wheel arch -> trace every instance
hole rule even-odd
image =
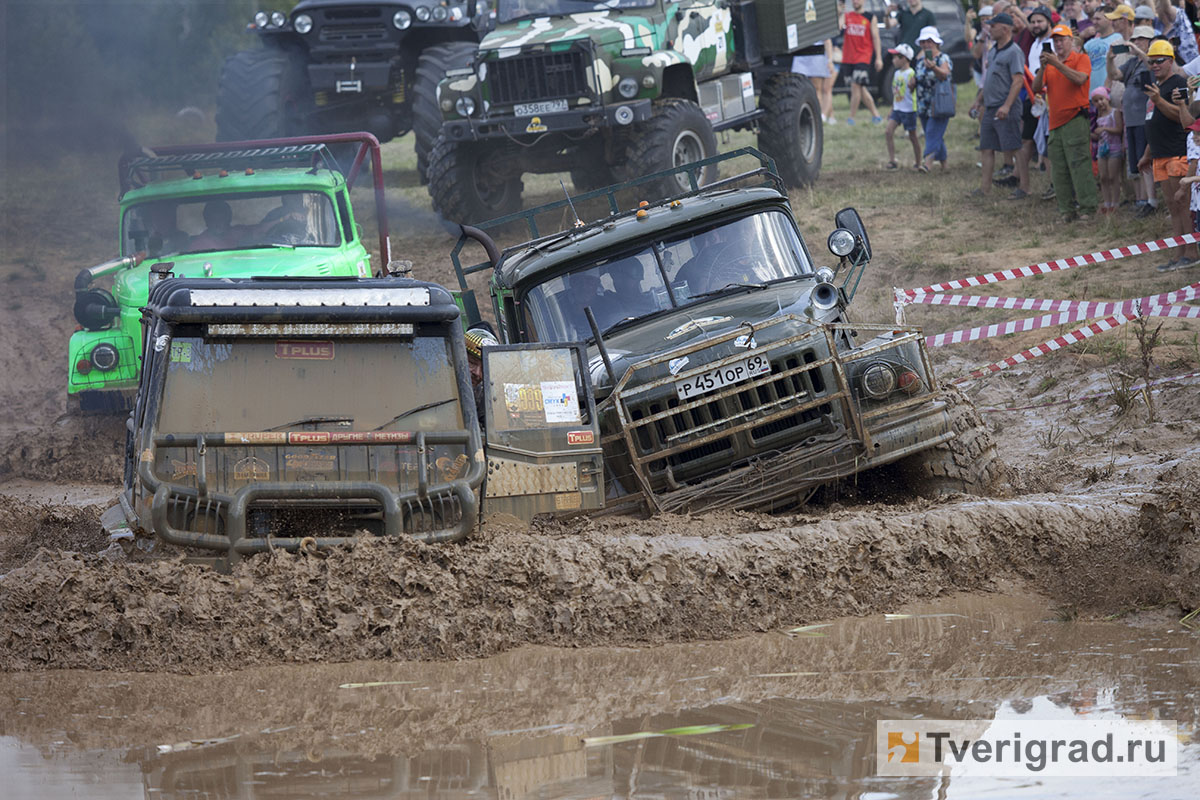
[[[692,64],[681,64],[669,65],[663,69],[661,97],[673,97],[699,103],[698,91]]]

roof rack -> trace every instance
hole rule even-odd
[[[380,243],[381,266],[385,268],[391,258],[379,141],[373,134],[363,132],[185,145],[167,145],[150,148],[144,151],[147,155],[123,155],[118,162],[120,196],[147,183],[150,175],[179,169],[190,176],[202,167],[240,170],[248,168],[261,169],[292,167],[324,168],[345,173],[348,190],[353,188],[368,154],[371,160]],[[348,170],[343,169],[329,148],[336,144],[358,145]]]
[[[459,225],[462,231],[451,253],[452,260],[469,315],[478,319],[479,312],[466,280],[468,275],[495,268],[503,254],[532,246],[545,241],[586,231],[633,214],[642,209],[659,207],[690,197],[712,192],[760,176],[764,178],[763,185],[770,186],[786,196],[787,188],[778,172],[773,158],[752,147],[744,147],[733,151],[646,175],[600,189],[576,195],[471,226]],[[611,214],[607,217],[547,235],[540,234],[536,221],[537,216],[569,206],[574,213],[576,204],[601,197],[607,198]],[[640,206],[621,210],[616,196],[619,192],[678,174],[685,174],[690,184],[689,190]],[[698,177],[706,167],[745,156],[751,157],[759,161],[759,168],[700,186]],[[502,254],[485,231],[523,220],[532,238],[524,242],[505,248]],[[489,261],[463,268],[459,255],[468,240],[478,241],[488,253]]]

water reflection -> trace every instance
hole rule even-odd
[[[1196,682],[1200,652],[1192,635],[1162,622],[1142,629],[1114,623],[1056,622],[1038,600],[971,596],[906,610],[917,616],[842,620],[803,635],[768,634],[735,641],[632,649],[559,650],[533,647],[485,660],[452,664],[349,664],[269,669],[202,677],[73,673],[10,675],[0,679],[0,733],[44,749],[105,750],[141,771],[147,798],[204,798],[659,798],[787,797],[870,798],[1107,796],[1200,797],[1195,767]],[[874,777],[874,722],[884,718],[1065,718],[1097,716],[1178,719],[1183,733],[1179,779],[1116,781],[890,779]],[[708,723],[753,727],[694,736],[661,736],[586,748],[583,737],[652,732]],[[68,796],[50,785],[45,797]],[[342,690],[348,683],[377,685]]]

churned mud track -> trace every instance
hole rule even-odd
[[[821,518],[732,514],[577,522],[536,531],[491,529],[461,545],[430,547],[413,542],[371,542],[321,558],[278,553],[247,560],[230,577],[174,561],[134,563],[96,555],[44,551],[0,578],[0,670],[67,668],[200,672],[293,662],[459,658],[488,655],[527,643],[572,646],[711,639],[780,628],[829,617],[891,609],[904,602],[958,590],[985,589],[1014,578],[1082,610],[1115,610],[1148,603],[1177,602],[1195,608],[1200,574],[1200,466],[1184,465],[1165,470],[1151,491],[940,502],[828,512]]]

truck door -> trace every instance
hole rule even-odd
[[[483,348],[484,414],[487,462],[484,513],[506,513],[529,522],[536,514],[576,512],[602,508],[604,504],[603,467],[598,422],[582,349],[574,344],[522,344]]]

